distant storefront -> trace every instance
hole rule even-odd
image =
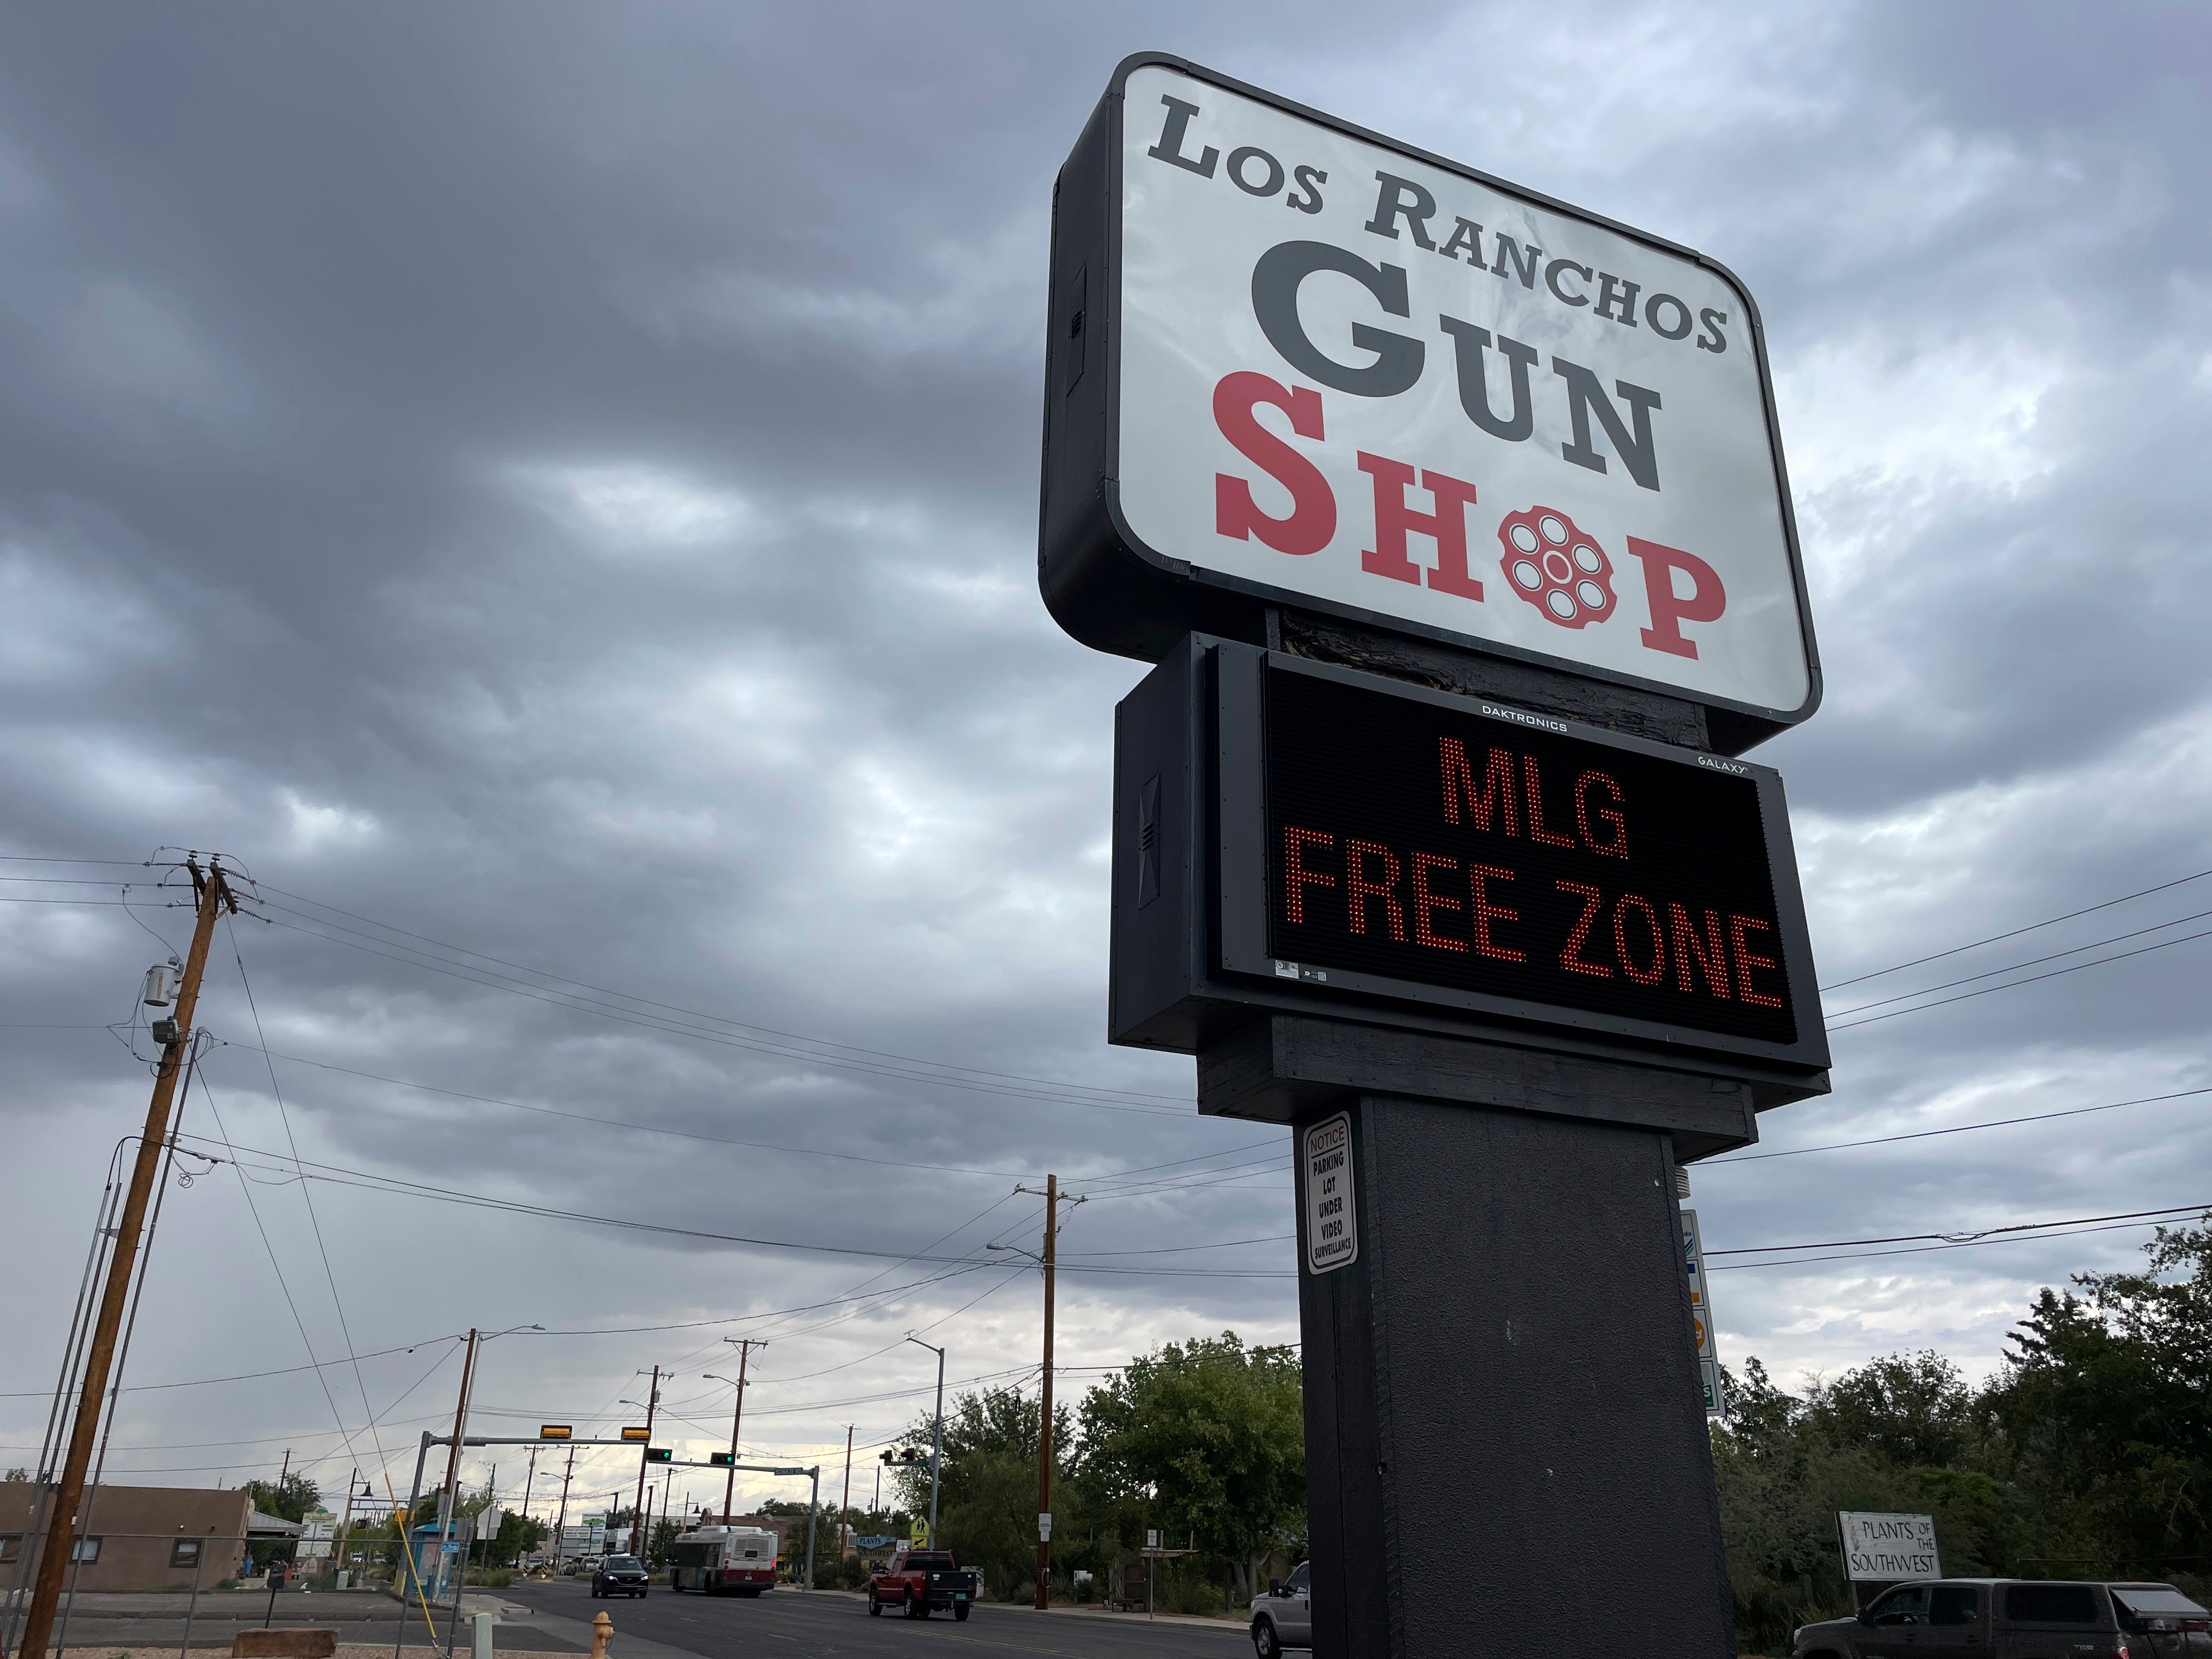
[[[104,1485],[90,1494],[76,1528],[76,1588],[88,1591],[190,1589],[196,1581],[204,1589],[241,1573],[248,1535],[259,1536],[270,1528],[296,1534],[295,1525],[255,1513],[246,1492]],[[37,1512],[43,1489],[33,1481],[0,1481],[0,1563],[16,1570],[25,1547],[39,1548]]]

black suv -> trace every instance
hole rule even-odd
[[[2129,1659],[2212,1659],[2212,1614],[2170,1585],[2149,1583],[1973,1580],[1925,1581],[1899,1585],[1882,1594],[1854,1619],[1826,1621],[1799,1627],[1792,1642],[1795,1659],[2074,1659],[2074,1656],[2127,1656]]]
[[[595,1600],[623,1594],[641,1599],[647,1595],[648,1577],[643,1565],[635,1558],[625,1555],[613,1555],[605,1558],[592,1576],[591,1594]]]

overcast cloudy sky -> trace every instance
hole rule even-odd
[[[2212,17],[2201,5],[1271,4],[11,8],[0,21],[0,927],[7,1273],[0,1462],[33,1459],[111,1148],[142,1119],[148,1074],[109,1030],[189,920],[150,886],[156,847],[219,849],[260,883],[262,917],[219,932],[201,1022],[216,1038],[184,1129],[241,1152],[168,1192],[109,1478],[233,1484],[292,1456],[334,1492],[353,1466],[405,1488],[412,1438],[452,1408],[451,1332],[543,1324],[486,1351],[477,1430],[629,1421],[653,1364],[694,1455],[727,1437],[734,1336],[755,1335],[747,1450],[807,1462],[888,1443],[923,1408],[935,1361],[902,1335],[948,1344],[950,1377],[1034,1378],[1039,1288],[1023,1266],[965,1267],[989,1241],[1036,1246],[1044,1172],[1088,1194],[1063,1241],[1091,1268],[1063,1284],[1060,1356],[1083,1368],[1191,1334],[1297,1335],[1285,1244],[1116,1256],[1290,1231],[1282,1135],[1194,1117],[1189,1062],[1103,1045],[1110,707],[1142,672],[1059,635],[1034,588],[1036,454],[1051,179],[1118,58],[1162,47],[1714,254],[1763,304],[1828,678],[1823,712],[1758,753],[1788,777],[1824,980],[1844,980],[2210,868],[2212,291],[2208,289]],[[1835,1095],[1768,1116],[1765,1152],[2205,1089],[2204,1004],[2210,878],[1835,993],[1831,1012],[2148,929],[2029,972],[2159,946],[2118,962],[1838,1031]],[[1696,1198],[1711,1249],[1987,1227],[2212,1201],[2206,1096],[1936,1139],[1701,1169]],[[1717,1283],[1723,1357],[1758,1353],[1784,1379],[1928,1345],[1984,1373],[2036,1287],[2131,1259],[2141,1229],[1726,1273]],[[771,1250],[405,1196],[356,1173],[611,1218],[884,1255]],[[619,1457],[579,1461],[578,1499],[627,1482]]]

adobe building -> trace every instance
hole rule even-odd
[[[203,1589],[240,1575],[246,1557],[246,1538],[298,1532],[294,1524],[254,1512],[246,1491],[103,1486],[90,1494],[76,1548],[76,1589],[86,1591],[191,1589],[196,1579]],[[17,1571],[43,1488],[35,1481],[0,1481],[0,1563]]]

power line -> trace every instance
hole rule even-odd
[[[130,860],[27,855],[0,854],[0,862],[26,862],[64,864],[82,866],[140,868],[182,868],[182,864],[174,861]]]
[[[2126,1231],[2166,1224],[2159,1221],[2138,1220],[2100,1226],[2078,1227],[2054,1232],[1978,1238],[1954,1243],[1862,1251],[1838,1255],[1778,1259],[1774,1261],[1719,1264],[1707,1267],[1709,1272],[1749,1271],[1777,1267],[1797,1267],[1819,1263],[1854,1261],[2034,1242],[2115,1231]]]
[[[417,950],[410,957],[387,957],[469,979],[489,987],[635,1024],[717,1041],[830,1066],[988,1092],[1025,1094],[1037,1089],[1049,1090],[1062,1097],[1080,1097],[1098,1103],[1109,1100],[1157,1100],[1187,1104],[1186,1097],[1122,1089],[1109,1089],[957,1065],[795,1034],[665,1003],[517,964],[356,915],[373,927],[434,945],[439,948],[554,981],[681,1017],[680,1020],[640,1015],[586,997],[577,997],[504,974],[480,976],[485,972],[464,963],[442,963]],[[264,917],[265,922],[378,955],[387,954],[338,936],[345,933],[401,950],[414,950],[303,912],[262,901],[267,907],[316,924],[313,929]],[[708,1031],[680,1022],[693,1019],[708,1022],[711,1025],[777,1039],[775,1043],[735,1040],[721,1031]],[[1023,1089],[1006,1091],[964,1080],[977,1078],[1024,1085]],[[349,916],[354,914],[302,898],[302,902]],[[809,1051],[793,1051],[778,1045],[793,1042],[808,1045]],[[301,899],[301,896],[271,887],[265,890]],[[861,1060],[842,1060],[840,1054],[862,1055]],[[909,1067],[927,1068],[922,1074],[906,1071]],[[315,928],[335,928],[337,933],[318,933]],[[928,1073],[953,1073],[934,1077]]]
[[[2200,1088],[2154,1097],[1919,1132],[1913,1132],[1858,1140],[1760,1152],[1738,1154],[1706,1160],[1698,1165],[1702,1170],[1742,1163],[1895,1143],[2103,1112],[2130,1106],[2166,1102],[2212,1093],[2212,1088]]]
[[[1824,993],[1937,960],[2073,919],[2192,882],[2212,874],[2212,870],[2207,870],[2004,933],[1818,988]]]
[[[1985,995],[2148,953],[2212,936],[2212,930],[2206,930],[2091,962],[2078,963],[2008,983],[1890,1012],[1826,1027],[1832,1032],[1875,1023]]]
[[[312,1160],[300,1160],[291,1179],[313,1180],[550,1219],[577,1221],[631,1231],[773,1249],[904,1261],[926,1261],[969,1266],[980,1265],[973,1256],[948,1256],[763,1238],[562,1209],[555,1206],[466,1193]],[[1232,1278],[1275,1278],[1292,1276],[1286,1271],[1194,1268],[1127,1268],[1085,1265],[1070,1271],[1153,1276]],[[289,1175],[285,1163],[261,1166],[277,1175]],[[244,1150],[259,1158],[276,1158],[283,1156],[249,1147]]]
[[[311,1368],[328,1404],[349,1454],[352,1449],[352,1441],[321,1365],[317,1360],[314,1348],[252,1194],[245,1170],[233,1156],[232,1161],[252,1219],[311,1364]],[[227,1149],[230,1146],[228,1133],[214,1099],[213,1091],[203,1066],[201,1079],[203,1093]],[[187,1139],[207,1140],[210,1138],[185,1134],[180,1128],[172,1132],[172,1144]]]
[[[2201,1202],[2147,1211],[2015,1224],[1966,1231],[1936,1232],[1855,1239],[1748,1247],[1705,1252],[1710,1257],[1913,1243],[1933,1240],[1954,1244],[2050,1228],[2082,1226],[2091,1224],[2207,1212],[2212,1206]]]
[[[386,1462],[358,1358],[322,1230],[312,1198],[312,1188],[303,1182],[300,1193],[307,1210],[341,1331],[364,1411],[365,1423],[380,1469]],[[298,1162],[296,1140],[271,1059],[267,1055],[264,1034],[232,917],[223,918],[258,1042],[262,1043],[273,1097],[295,1164]],[[349,1437],[347,1443],[349,1453],[352,1449]]]
[[[2212,910],[2206,910],[2109,937],[2032,959],[1882,999],[1836,1012],[1835,1018],[1890,1005],[2047,963],[2212,916]]]
[[[497,1105],[527,1113],[622,1129],[627,1132],[658,1134],[710,1144],[892,1167],[998,1178],[1020,1179],[1030,1171],[934,1164],[908,1158],[890,1158],[705,1133],[521,1102],[435,1085],[226,1040],[225,1046],[263,1053],[272,1059],[472,1103]],[[1115,1173],[1100,1180],[1228,1155],[1231,1152],[1251,1150],[1248,1146]],[[1188,1113],[1164,1114],[1188,1119]]]

